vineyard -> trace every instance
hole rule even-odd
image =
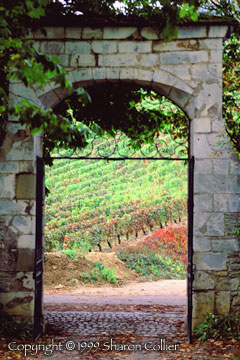
[[[141,160],[108,161],[104,160],[79,160],[65,159],[55,161],[52,167],[46,167],[46,185],[50,192],[46,199],[45,218],[45,249],[49,251],[53,249],[63,250],[68,249],[78,249],[83,253],[93,250],[102,251],[103,245],[111,248],[115,245],[147,233],[157,228],[161,229],[171,224],[177,223],[186,217],[187,209],[186,203],[187,193],[187,167],[183,161]]]

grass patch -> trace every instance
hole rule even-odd
[[[112,268],[108,268],[102,265],[101,263],[95,262],[94,264],[95,266],[90,273],[82,272],[83,280],[85,283],[89,282],[93,283],[100,282],[103,280],[105,280],[112,284],[113,284],[117,283],[116,272],[116,270]]]

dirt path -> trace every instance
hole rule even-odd
[[[44,300],[45,304],[69,303],[74,304],[87,303],[91,304],[95,303],[106,304],[141,304],[186,305],[186,280],[157,280],[159,281],[129,283],[120,287],[104,286],[99,287],[93,286],[78,286],[77,288],[53,290],[44,290]]]
[[[235,340],[223,341],[213,341],[199,342],[195,340],[193,344],[188,344],[185,324],[186,280],[161,280],[157,281],[132,283],[119,287],[106,286],[102,287],[90,286],[80,286],[74,289],[65,288],[44,291],[46,328],[46,334],[37,341],[39,349],[33,357],[29,350],[25,358],[22,352],[10,351],[8,347],[10,340],[0,339],[0,360],[12,359],[45,360],[52,358],[59,360],[115,360],[119,359],[126,360],[155,360],[188,359],[195,360],[234,359],[240,346],[240,341]],[[49,357],[50,350],[54,348],[54,353]],[[88,349],[93,344],[98,347]],[[165,348],[165,339],[167,345],[169,349]]]

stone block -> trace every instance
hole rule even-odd
[[[35,281],[33,278],[33,272],[24,272],[26,273],[20,272],[1,272],[0,281],[0,293],[19,292],[33,291],[35,286]]]
[[[134,78],[134,70],[133,68],[130,68],[126,69],[121,69],[120,72],[120,79],[124,81],[125,80],[133,80]]]
[[[10,81],[9,88],[10,93],[11,91],[12,96],[13,94],[17,96],[18,97],[23,97],[28,100],[32,102],[37,105],[39,102],[39,101],[36,96],[35,92],[32,88],[28,87],[27,87],[22,83],[11,83]],[[23,125],[21,124],[18,125],[22,128],[23,128]],[[9,124],[7,125],[10,126],[14,124]]]
[[[10,315],[18,315],[22,317],[34,316],[34,293],[32,292],[14,292],[12,293],[4,294],[0,294],[0,302],[3,306],[2,311],[7,314]]]
[[[224,214],[222,213],[214,213],[210,215],[207,225],[207,235],[214,236],[224,235]]]
[[[63,54],[64,52],[64,42],[62,41],[45,41],[41,42],[41,51],[47,54]]]
[[[204,252],[208,252],[212,250],[212,247],[210,239],[205,237],[195,236],[194,235],[193,242],[193,247],[194,251]]]
[[[84,30],[80,27],[67,27],[65,30],[65,38],[68,39],[76,39],[80,40],[82,35],[82,30]]]
[[[229,277],[226,277],[222,278],[218,278],[215,284],[216,290],[219,291],[230,291],[237,290],[239,286],[240,282],[240,279],[235,278],[231,279],[227,278]]]
[[[137,28],[135,27],[104,27],[103,32],[103,39],[126,39],[128,38],[136,32],[137,32]]]
[[[235,235],[234,231],[236,230],[234,229],[240,229],[240,212],[236,213],[225,213],[224,216],[224,225],[225,229],[224,234],[226,236],[231,236]]]
[[[70,65],[69,62],[70,58],[69,55],[63,55],[65,54],[59,56],[60,62],[60,64],[64,67],[68,67]]]
[[[238,293],[233,297],[232,305],[235,306],[240,306],[240,291],[236,292]],[[238,314],[239,316],[239,313]]]
[[[193,64],[191,69],[192,79],[196,81],[196,83],[201,82],[207,82],[208,84],[217,83],[221,84],[221,68],[216,64],[207,65],[202,63],[200,64]]]
[[[161,69],[174,75],[183,80],[189,80],[191,79],[190,68],[191,70],[191,65],[184,64],[186,65],[161,65]]]
[[[220,85],[216,83],[213,84],[205,84],[203,89],[198,93],[195,104],[196,108],[196,113],[198,117],[209,117],[209,116],[213,119],[217,119],[221,118],[221,106],[218,105],[221,104],[222,98],[222,89]],[[215,110],[213,114],[213,108],[213,106]]]
[[[34,165],[34,161],[21,161],[17,164],[19,164],[19,172],[21,173],[25,172],[26,173],[33,173],[35,172]]]
[[[197,271],[194,276],[194,280],[193,285],[194,290],[213,290],[214,288],[214,281],[212,277],[209,273],[201,271]]]
[[[219,159],[214,159],[213,163],[214,167],[214,171],[213,169],[214,174],[222,174],[227,175],[229,172],[229,160],[223,160],[225,159],[217,160]]]
[[[16,271],[17,267],[18,254],[18,250],[17,249],[9,248],[0,248],[0,267],[1,271]]]
[[[44,29],[39,29],[33,33],[34,39],[63,39],[64,37],[64,27],[44,27]]]
[[[13,199],[15,196],[15,175],[11,174],[0,174],[0,198],[3,199]]]
[[[176,77],[164,71],[160,70],[155,70],[154,73],[153,78],[153,82],[163,84],[169,84],[166,86],[175,86],[177,82],[177,81]]]
[[[238,274],[239,274],[240,270],[240,264],[231,264],[229,267],[229,271],[234,274],[234,272]]]
[[[146,27],[142,28],[141,32],[141,36],[146,39],[151,40],[156,40],[160,38],[160,32],[158,30],[154,29],[151,27]]]
[[[171,90],[170,95],[169,95],[171,100],[186,111],[186,113],[188,112],[186,107],[185,106],[189,101],[191,97],[191,95],[183,91],[173,87]]]
[[[195,26],[179,26],[178,29],[178,33],[177,38],[180,39],[184,39],[203,38],[207,37],[207,30],[206,26],[199,26],[193,25]]]
[[[207,231],[207,223],[209,219],[210,215],[209,213],[204,213],[200,212],[202,213],[194,213],[194,235],[203,237],[206,235]]]
[[[100,80],[104,82],[105,82],[106,76],[106,69],[104,68],[96,68],[92,70],[93,78],[94,80],[99,82]]]
[[[106,71],[106,76],[108,80],[119,80],[120,76],[120,70],[117,68],[107,68]]]
[[[102,39],[103,37],[103,29],[99,28],[84,27],[83,29],[82,38],[85,39]]]
[[[199,49],[202,50],[222,50],[222,39],[218,38],[220,39],[200,39],[199,42]]]
[[[203,292],[197,292],[193,294],[193,317],[196,318],[202,318],[202,319],[206,317],[208,313],[213,313],[214,311],[214,291],[210,290],[209,291]]]
[[[0,248],[6,251],[7,252],[2,254],[2,258],[3,262],[6,260],[11,259],[12,255],[7,254],[8,250],[11,251],[12,249],[16,249],[17,245],[17,238],[16,229],[14,232],[11,228],[11,224],[10,226],[13,216],[11,215],[2,215],[0,218]],[[2,268],[5,269],[5,267]]]
[[[211,148],[206,135],[205,134],[201,134],[197,133],[199,134],[194,134],[193,139],[193,152],[196,159],[203,159],[210,158],[212,155],[213,157],[213,152],[212,148]]]
[[[230,158],[232,149],[232,146],[231,146],[228,138],[223,133],[219,132],[220,133],[213,133],[207,134],[207,138],[209,145],[211,148],[216,159],[222,159],[226,158],[226,159]]]
[[[24,272],[33,272],[35,268],[35,251],[32,249],[20,248],[22,249],[18,249],[17,269],[17,271]]]
[[[196,194],[194,197],[194,211],[197,212],[211,212],[213,208],[213,200],[212,195],[208,194]]]
[[[17,215],[19,216],[15,216],[12,222],[13,227],[19,232],[23,234],[34,234],[35,228],[34,226],[35,224],[34,218],[29,216],[23,216]]]
[[[76,41],[67,41],[65,45],[65,54],[79,55],[86,54],[90,54],[91,52],[91,45],[90,43],[86,41],[82,42]]]
[[[183,63],[189,64],[202,63],[206,63],[210,60],[208,58],[208,54],[206,51],[200,50],[202,51],[192,51],[180,52],[182,51],[176,52],[169,52],[161,53],[160,56],[160,63],[163,64],[185,64]]]
[[[152,41],[143,41],[139,42],[135,41],[121,41],[123,42],[119,42],[119,52],[122,53],[151,53]]]
[[[17,275],[17,280],[19,284],[19,281],[22,285],[22,289],[18,289],[21,291],[21,290],[23,291],[32,290],[32,292],[35,288],[35,279],[33,277],[33,272],[18,272]]]
[[[36,197],[36,175],[32,174],[17,174],[16,179],[16,198],[19,199],[35,199]]]
[[[224,127],[224,122],[220,120],[216,120],[212,121],[212,131],[215,132],[219,133],[219,132],[223,131]]]
[[[237,195],[237,193],[229,194],[224,193],[220,194],[214,194],[214,211],[219,211],[227,213],[234,212],[240,212],[240,191]]]
[[[17,200],[16,202],[16,206],[17,214],[20,215],[29,215],[33,206],[34,201],[28,200]]]
[[[237,239],[223,239],[221,240],[212,240],[212,250],[217,252],[221,252],[228,253],[239,251],[239,243]]]
[[[153,71],[149,70],[137,69],[135,67],[134,75],[134,79],[137,80],[143,81],[149,83],[152,81],[153,77]]]
[[[106,41],[93,41],[92,44],[92,49],[94,53],[105,53],[103,54],[110,53],[117,53],[118,49],[117,47],[118,43],[117,41],[110,41],[104,40]],[[127,43],[129,43],[128,41]]]
[[[202,160],[198,159],[196,159],[195,162],[195,174],[212,174],[213,168],[213,160],[207,159]]]
[[[75,67],[95,66],[96,64],[96,59],[94,55],[92,54],[84,54],[80,55],[71,55],[70,60],[70,66]]]
[[[14,174],[18,173],[19,169],[19,162],[16,162],[11,161],[7,162],[0,162],[0,174],[6,173],[7,174],[12,174],[10,173]]]
[[[209,59],[211,63],[217,63],[221,64],[222,62],[222,50],[210,50],[210,59]]]
[[[17,201],[11,200],[0,200],[0,215],[15,215],[17,211],[16,202]]]
[[[226,264],[227,258],[227,254],[223,253],[207,253],[195,252],[194,255],[194,261],[193,261],[198,271],[199,270],[224,270],[227,268]]]
[[[145,54],[141,55],[138,55],[137,60],[138,60],[138,64],[144,67],[148,67],[151,68],[157,65],[159,65],[159,55],[157,54]]]
[[[63,39],[64,37],[64,27],[46,27],[47,37],[49,39],[60,39],[58,38]]]
[[[220,291],[217,293],[216,300],[216,308],[217,314],[225,314],[229,313],[230,309],[230,292],[228,291]]]
[[[209,30],[208,34],[209,38],[221,38],[225,37],[227,32],[228,26],[226,25],[211,25],[209,29]]]
[[[111,66],[115,67],[120,66],[125,66],[127,67],[132,66],[136,66],[137,60],[136,55],[124,54],[113,54],[111,55],[99,55],[99,66]]]
[[[219,175],[199,174],[195,174],[194,183],[194,191],[196,194],[199,193],[222,193],[227,192],[227,180],[228,180],[226,175],[218,174]]]
[[[35,249],[35,235],[22,235],[18,238],[17,247],[20,249]]]
[[[193,128],[192,128],[194,133],[207,133],[211,132],[211,124],[210,119],[206,117],[207,118],[200,118],[194,119],[192,120],[192,124]]]
[[[84,69],[78,69],[71,72],[73,73],[71,73],[74,80],[74,82],[79,82],[89,80],[93,80],[92,73],[91,69],[87,68]]]
[[[197,41],[198,40],[191,39],[187,39],[189,40],[173,40],[169,42],[166,42],[162,40],[158,41],[153,41],[153,52],[161,52],[180,51],[188,51],[197,50],[199,49],[199,45]]]
[[[232,174],[236,174],[240,175],[240,162],[237,158],[236,160],[231,160],[230,162],[229,173]],[[1,164],[0,167],[1,169]]]
[[[7,149],[8,145],[7,146],[8,139],[11,143],[11,147],[7,153],[6,152],[5,159],[8,161],[26,160],[26,161],[30,160],[34,160],[35,156],[34,155],[34,144],[33,139],[32,137],[28,137],[23,140],[17,141],[16,140],[16,136],[14,135],[13,137],[9,136],[9,138],[5,139],[5,145],[6,145],[5,149]]]
[[[240,176],[239,174],[235,175],[233,174],[228,176],[227,187],[227,191],[233,193],[235,193],[237,198],[239,199],[240,189]]]

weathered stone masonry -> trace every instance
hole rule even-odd
[[[34,46],[42,52],[59,56],[61,64],[67,68],[68,77],[73,83],[75,88],[94,85],[103,82],[134,82],[142,86],[147,86],[171,99],[185,111],[190,120],[191,136],[190,140],[191,154],[195,156],[194,187],[194,260],[193,309],[193,326],[197,325],[208,312],[223,313],[240,310],[240,271],[239,242],[233,230],[240,227],[240,165],[226,138],[222,116],[222,39],[226,34],[227,26],[210,24],[204,25],[179,27],[178,39],[165,44],[161,39],[157,30],[149,27],[112,27],[108,26],[96,28],[84,27],[47,27],[47,37],[40,32],[28,36],[34,40]],[[16,119],[10,117],[6,137],[0,153],[0,304],[4,313],[33,321],[34,311],[34,295],[35,287],[33,278],[35,239],[35,193],[36,155],[41,155],[40,137],[32,137],[19,123]],[[27,98],[45,107],[53,107],[66,97],[67,93],[62,88],[55,89],[52,83],[41,89],[26,88],[19,82],[11,82],[10,87],[10,94],[12,102],[19,102],[21,98]]]

